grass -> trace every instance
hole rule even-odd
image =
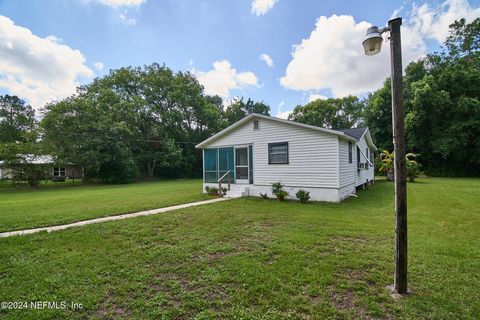
[[[202,180],[181,180],[167,181],[169,180],[121,185],[74,185],[68,184],[63,187],[51,183],[38,189],[26,189],[16,190],[11,188],[0,190],[0,232],[36,227],[40,227],[118,214],[126,213],[192,202],[207,199],[207,195],[202,194]]]
[[[119,221],[52,233],[0,239],[0,301],[61,301],[83,303],[83,310],[0,310],[0,317],[15,319],[85,318],[100,319],[122,318],[137,319],[208,319],[212,318],[263,319],[350,319],[367,318],[390,319],[480,319],[480,237],[480,179],[445,179],[422,179],[409,185],[409,279],[411,294],[399,300],[392,299],[385,287],[393,282],[393,184],[381,181],[370,189],[340,204],[318,203],[279,202],[254,198],[239,199],[152,216]]]

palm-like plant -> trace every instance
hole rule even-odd
[[[387,181],[393,181],[394,179],[394,152],[389,152],[388,150],[384,150],[379,154],[380,160],[380,165],[379,172],[385,173],[386,175]]]
[[[415,158],[419,155],[417,154],[411,153],[407,153],[405,158],[406,160],[406,173],[408,178],[410,182],[414,182],[416,177],[420,174],[420,170],[421,166],[417,161],[413,160]]]
[[[394,181],[394,152],[390,152],[384,149],[379,155],[380,159],[380,165],[379,172],[385,173],[387,177],[387,181]],[[410,182],[414,182],[416,177],[420,174],[420,170],[421,166],[415,159],[419,154],[409,153],[405,155],[406,165],[406,174]]]

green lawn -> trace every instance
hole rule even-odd
[[[52,233],[0,239],[0,301],[64,301],[84,304],[82,310],[0,310],[0,317],[14,319],[87,318],[172,319],[208,318],[239,319],[356,319],[361,318],[398,319],[480,319],[480,179],[437,179],[423,179],[409,185],[409,281],[412,294],[399,300],[392,300],[385,287],[393,282],[393,184],[382,182],[341,204],[311,203],[303,205],[295,202],[282,203],[254,198],[239,199],[157,215],[95,225]]]
[[[31,189],[13,190],[7,187],[0,191],[0,232],[59,224],[105,216],[132,212],[163,207],[208,199],[208,195],[202,194],[202,180],[169,180],[121,185],[69,185],[62,187],[51,182],[39,189]]]

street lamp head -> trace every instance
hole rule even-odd
[[[367,32],[363,40],[363,44],[365,52],[365,54],[369,56],[374,55],[380,52],[383,39],[379,30],[377,26],[373,26],[369,28],[368,28]]]

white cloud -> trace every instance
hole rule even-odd
[[[319,94],[310,94],[309,99],[308,97],[308,102],[310,102],[315,101],[319,99],[323,100],[327,99],[327,97]]]
[[[356,23],[352,16],[340,16],[334,15],[330,17],[321,16],[317,21],[316,27],[308,39],[303,39],[301,44],[294,46],[293,58],[287,67],[285,76],[281,78],[281,83],[284,87],[297,90],[315,90],[329,88],[334,96],[343,96],[351,94],[360,94],[379,87],[388,74],[390,69],[388,49],[381,52],[378,56],[370,57],[364,55],[361,41],[370,24],[364,21]],[[404,61],[410,61],[421,56],[425,53],[425,44],[409,40],[407,35],[403,42],[403,55]]]
[[[94,62],[94,67],[98,70],[103,70],[104,66],[104,64],[100,62],[96,62],[95,64]]]
[[[260,16],[265,14],[270,10],[272,9],[274,5],[279,1],[277,0],[253,0],[251,4],[251,12],[257,16]]]
[[[139,6],[146,2],[146,0],[95,0],[102,4],[116,8],[119,7],[132,7]]]
[[[363,21],[357,23],[352,16],[340,16],[335,15],[328,17],[322,16],[317,20],[315,28],[307,39],[303,39],[300,44],[293,46],[292,59],[287,67],[285,74],[280,81],[285,88],[307,91],[311,90],[330,89],[334,97],[339,97],[351,94],[362,94],[379,88],[384,80],[390,73],[389,43],[384,43],[382,52],[374,57],[365,56],[361,42],[370,23]],[[412,9],[405,19],[402,28],[402,52],[404,68],[410,62],[425,55],[427,50],[426,39],[433,39],[441,43],[445,40],[448,33],[448,26],[456,19],[463,17],[470,21],[475,17],[480,16],[480,8],[472,8],[466,0],[447,0],[440,6],[435,8],[428,4],[418,7],[414,5]]]
[[[233,104],[241,100],[242,98],[238,96],[230,98],[225,98],[222,100],[222,104],[224,109],[225,110]]]
[[[129,26],[135,26],[137,21],[136,20],[135,18],[129,17],[125,14],[120,14],[119,17],[122,21],[124,23]]]
[[[268,65],[266,66],[273,67],[274,65],[274,63],[270,56],[267,54],[261,54],[259,58],[260,60],[265,62]]]
[[[91,78],[94,72],[85,65],[86,60],[81,52],[61,43],[58,38],[51,36],[44,38],[36,36],[28,29],[14,24],[12,20],[7,17],[0,15],[0,87],[6,89],[9,93],[25,99],[35,108],[43,107],[46,102],[66,97],[75,92],[80,77]]]
[[[284,119],[288,119],[288,116],[293,112],[291,111],[284,111],[282,112],[278,112],[276,116],[276,117]]]
[[[278,106],[278,110],[276,116],[276,117],[284,119],[288,119],[288,116],[293,112],[292,110],[288,111],[282,111],[283,107],[284,107],[285,103],[284,101],[281,101]]]
[[[414,3],[413,8],[408,17],[412,25],[413,30],[420,33],[426,37],[434,39],[440,43],[443,43],[449,35],[449,25],[455,21],[465,17],[467,22],[470,22],[476,18],[480,17],[480,8],[472,8],[467,0],[447,0],[438,7],[432,7],[428,2],[418,7]]]
[[[243,72],[238,72],[233,68],[228,60],[223,60],[213,62],[213,69],[206,72],[192,70],[196,75],[200,83],[204,86],[206,95],[219,95],[220,97],[227,98],[230,94],[230,90],[235,89],[242,89],[251,86],[258,86],[258,80],[255,74],[249,71]]]
[[[393,19],[398,17],[400,12],[402,12],[404,7],[403,5],[401,6],[393,11],[393,12],[390,17],[390,19]]]

